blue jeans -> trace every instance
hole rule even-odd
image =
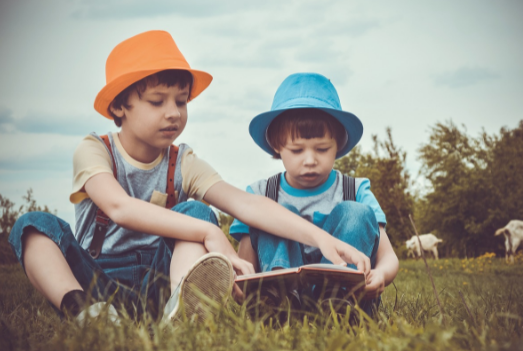
[[[323,225],[322,229],[344,242],[354,247],[370,258],[372,269],[376,263],[376,257],[380,238],[379,227],[374,212],[369,206],[351,201],[346,201],[337,205],[328,216]],[[272,270],[276,268],[285,268],[298,267],[306,264],[321,263],[332,263],[322,255],[319,249],[306,254],[303,244],[276,236],[255,228],[251,228],[249,233],[254,251],[257,253],[260,267],[263,272]],[[298,211],[293,205],[282,204],[290,211],[299,215]],[[371,305],[363,302],[362,306],[367,313],[371,313]],[[348,267],[357,268],[352,264],[348,264]]]
[[[52,214],[41,212],[31,212],[25,214],[18,219],[12,229],[9,238],[9,242],[23,268],[23,256],[22,237],[28,228],[34,228],[41,233],[49,237],[60,249],[78,282],[85,291],[91,293],[93,298],[99,301],[106,301],[111,299],[112,303],[124,307],[131,316],[138,316],[145,312],[150,313],[154,318],[158,317],[170,295],[170,264],[174,246],[174,239],[160,238],[158,248],[132,251],[126,254],[112,255],[101,254],[97,259],[93,259],[86,250],[79,245],[72,233],[69,224]],[[198,201],[192,201],[178,204],[171,210],[218,225],[215,214],[209,207]]]

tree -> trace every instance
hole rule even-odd
[[[522,218],[523,175],[518,171],[523,168],[523,122],[513,131],[502,129],[499,136],[489,136],[485,131],[477,138],[468,137],[465,127],[459,128],[450,121],[444,124],[438,123],[433,128],[428,142],[419,149],[421,160],[423,164],[421,172],[431,184],[431,188],[423,200],[419,201],[422,227],[434,232],[443,239],[447,255],[476,256],[496,248],[501,252],[503,243],[493,236],[495,229],[505,225],[510,219]]]
[[[219,211],[218,212],[218,221],[221,229],[224,233],[235,250],[237,250],[239,244],[229,233],[230,226],[231,226],[234,219],[233,217],[223,212]]]
[[[393,141],[391,129],[387,127],[385,141],[381,142],[376,135],[373,135],[374,148],[372,153],[362,153],[359,147],[354,148],[348,155],[336,161],[334,168],[345,174],[355,177],[364,177],[369,179],[371,183],[371,189],[387,217],[387,232],[395,249],[403,248],[405,240],[409,239],[412,234],[408,215],[412,213],[414,202],[414,198],[410,192],[410,176],[406,168],[406,152],[402,151]]]
[[[32,189],[29,189],[26,195],[22,197],[25,203],[17,209],[15,208],[15,204],[0,194],[0,208],[2,212],[0,219],[0,264],[16,263],[17,261],[16,257],[12,251],[8,242],[8,238],[12,228],[19,217],[24,213],[36,211],[40,211],[52,213],[46,205],[42,207],[38,205],[33,197],[33,193]]]

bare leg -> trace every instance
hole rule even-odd
[[[193,264],[197,260],[202,256],[208,253],[206,249],[202,243],[182,241],[176,241],[170,266],[171,293],[172,293]]]
[[[258,258],[257,254],[252,247],[251,240],[249,236],[247,235],[243,235],[240,241],[238,249],[238,253],[239,257],[251,263],[254,267],[256,272],[260,272],[258,265]]]
[[[25,234],[23,238],[23,260],[27,276],[34,287],[55,306],[59,309],[63,297],[66,293],[72,290],[83,290],[73,274],[68,264],[58,246],[48,237],[33,229]]]

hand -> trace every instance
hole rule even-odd
[[[235,274],[239,275],[254,274],[255,272],[254,266],[249,262],[238,257],[238,256],[233,249],[234,254],[230,256],[227,256],[231,262],[235,271]]]
[[[204,239],[203,243],[208,252],[217,252],[223,254],[228,258],[232,265],[236,273],[240,275],[250,274],[254,274],[255,272],[253,265],[249,262],[239,258],[239,257],[230,243],[227,238],[221,230],[221,229],[211,224],[208,232]]]
[[[367,276],[367,284],[365,288],[365,294],[364,299],[373,299],[379,297],[385,288],[385,277],[384,273],[380,270],[373,269]]]
[[[333,237],[329,237],[329,240],[322,240],[322,244],[318,246],[324,257],[336,265],[340,265],[345,266],[349,263],[355,264],[358,270],[365,273],[367,277],[371,270],[370,259],[364,254],[352,246],[345,243]]]

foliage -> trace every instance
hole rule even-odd
[[[476,139],[467,135],[465,127],[460,129],[450,121],[444,124],[439,122],[433,128],[428,142],[419,149],[419,158],[422,162],[421,174],[428,180],[431,186],[424,199],[419,201],[420,227],[425,231],[431,231],[444,240],[445,252],[447,256],[477,256],[496,247],[499,253],[503,251],[500,240],[492,235],[496,229],[503,226],[511,219],[523,218],[523,175],[519,170],[523,169],[523,120],[515,130],[502,130],[500,136],[491,136],[484,132]]]
[[[224,233],[227,237],[230,243],[231,243],[235,250],[237,250],[239,244],[229,233],[230,226],[231,226],[234,219],[233,217],[223,212],[219,211],[218,214],[218,221],[221,228]]]
[[[36,201],[33,197],[33,193],[32,189],[28,189],[26,195],[22,197],[25,203],[16,208],[14,203],[0,194],[0,208],[1,212],[0,223],[0,264],[12,263],[16,263],[17,260],[9,245],[7,240],[16,220],[24,213],[36,211],[51,212],[47,206],[41,206],[37,205]]]
[[[89,325],[79,326],[69,321],[60,320],[43,297],[32,288],[19,265],[3,265],[0,275],[0,350],[9,350],[200,350],[365,350],[502,350],[517,349],[523,335],[523,299],[517,298],[523,294],[523,283],[520,278],[522,263],[507,266],[502,258],[485,257],[481,259],[468,260],[475,263],[483,259],[490,268],[480,274],[477,269],[467,273],[459,259],[429,260],[446,318],[447,326],[442,322],[422,260],[400,261],[400,273],[395,281],[395,287],[391,285],[384,291],[379,315],[374,319],[365,318],[359,323],[350,323],[347,317],[337,318],[329,314],[304,316],[296,315],[282,324],[268,316],[257,320],[249,319],[244,308],[231,301],[226,308],[222,306],[216,310],[216,317],[203,324],[190,320],[164,325],[146,317],[136,322],[124,317],[119,327],[102,319],[93,321]]]
[[[387,127],[385,141],[380,141],[377,136],[373,134],[374,148],[373,153],[362,153],[360,148],[356,147],[346,156],[336,161],[334,168],[345,174],[355,177],[364,177],[369,179],[371,183],[371,189],[387,217],[387,225],[386,229],[393,245],[396,249],[403,248],[405,240],[411,238],[412,232],[408,215],[412,213],[414,204],[414,198],[410,192],[410,176],[406,168],[406,152],[401,150],[393,141],[391,129]]]

